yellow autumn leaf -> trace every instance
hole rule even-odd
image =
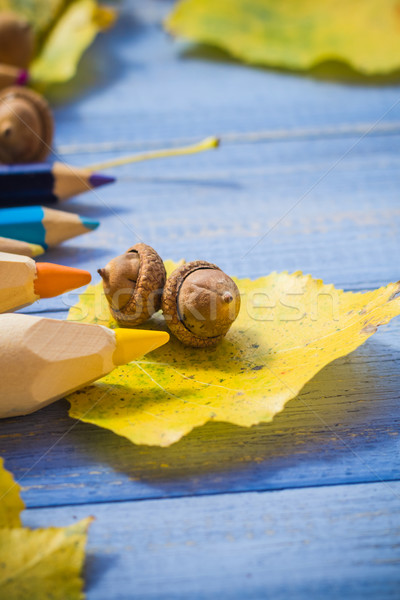
[[[98,33],[112,26],[116,17],[116,11],[111,8],[99,6],[96,0],[0,0],[0,10],[12,11],[27,19],[32,25],[36,35],[36,45],[37,53],[30,67],[30,75],[33,85],[41,87],[51,83],[59,83],[69,80],[75,75],[79,61],[84,52],[91,44]]]
[[[99,7],[95,0],[75,0],[67,8],[45,39],[39,55],[34,61],[31,68],[31,74],[33,82],[48,83],[55,83],[69,80],[75,75],[80,57],[86,49],[91,44],[98,32],[107,28],[112,25],[115,19],[115,12],[108,8]]]
[[[68,527],[31,530],[21,526],[20,513],[25,507],[20,495],[20,488],[8,471],[4,469],[2,457],[0,459],[0,598],[10,600],[80,600],[84,597],[82,592],[83,582],[80,576],[83,565],[88,526],[93,519],[89,517]]]
[[[84,559],[85,547],[88,527],[92,519],[90,517],[68,527],[30,530],[26,528],[0,529],[0,597],[9,600],[80,600],[84,598],[83,591],[83,581],[80,576]]]
[[[170,33],[198,42],[210,44],[222,48],[237,58],[251,64],[278,66],[293,69],[307,69],[326,60],[337,60],[347,62],[355,69],[365,74],[386,74],[400,67],[400,9],[398,0],[354,0],[350,3],[346,0],[279,0],[180,0],[166,21],[165,26]]]
[[[13,12],[25,18],[32,26],[37,36],[43,35],[53,23],[66,5],[69,0],[0,0],[0,11],[4,11]]]
[[[8,527],[9,528],[20,527],[21,525],[20,513],[26,507],[20,497],[20,487],[14,480],[10,472],[7,471],[4,467],[4,462],[2,458],[0,458],[0,528]]]
[[[137,444],[168,446],[195,428],[211,420],[246,426],[271,421],[317,372],[330,362],[353,351],[370,337],[378,327],[400,313],[399,283],[365,293],[349,293],[299,273],[274,273],[254,281],[247,279],[235,280],[241,292],[242,304],[239,315],[225,339],[215,350],[186,348],[174,338],[166,345],[140,360],[119,368],[95,384],[69,396],[72,417],[109,429]],[[106,300],[100,284],[87,288],[70,312],[69,319],[117,327],[110,318]],[[148,322],[148,328],[165,327],[162,316],[158,315]],[[169,262],[166,270],[172,271]]]

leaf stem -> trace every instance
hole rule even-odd
[[[192,154],[201,152],[216,148],[218,147],[220,142],[217,137],[209,137],[196,144],[183,147],[153,151],[143,153],[139,153],[125,157],[91,165],[88,167],[94,171],[98,171],[118,166],[149,160]]]

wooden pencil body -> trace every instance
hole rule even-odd
[[[41,205],[51,205],[76,195],[86,192],[103,185],[113,182],[115,178],[92,172],[91,169],[75,167],[59,162],[47,163],[0,165],[0,207],[28,206]]]
[[[0,207],[45,205],[57,203],[58,199],[54,193],[54,188],[55,182],[51,164],[47,163],[36,163],[30,164],[0,165]]]
[[[54,194],[58,199],[63,200],[71,197],[91,190],[92,188],[90,181],[91,171],[88,169],[72,167],[59,162],[53,164],[54,186]]]
[[[102,326],[47,319],[25,315],[8,314],[0,316],[0,336],[1,340],[0,357],[1,388],[0,403],[0,418],[22,415],[30,413],[103,376],[111,371],[115,366],[112,359],[116,346],[115,334],[110,330]]]
[[[97,227],[98,223],[89,219],[82,218],[75,214],[39,206],[27,206],[29,207],[7,208],[0,210],[0,236],[8,237],[47,247],[51,247],[73,237],[89,232]]]
[[[38,256],[44,253],[44,249],[42,246],[18,240],[8,238],[0,237],[0,252],[10,253],[15,254],[21,255],[29,257],[33,257]]]
[[[61,200],[83,193],[92,189],[90,182],[91,171],[87,169],[72,167],[56,161],[54,164],[44,163],[9,165],[0,166],[0,207],[29,206],[41,204],[54,204]]]
[[[34,281],[36,277],[36,271],[35,262],[28,257],[5,253],[0,252],[0,313],[18,309],[31,304],[40,298],[35,294],[34,287]]]

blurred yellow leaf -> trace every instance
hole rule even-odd
[[[100,8],[94,0],[77,0],[70,4],[47,36],[38,57],[34,60],[31,70],[32,80],[43,83],[55,83],[69,80],[75,75],[80,57],[86,49],[91,44],[98,32],[112,25],[116,14],[110,9]]]
[[[69,0],[0,0],[0,10],[3,11],[15,12],[30,22],[36,34],[40,36],[46,32],[66,5]]]
[[[99,6],[96,0],[0,0],[0,10],[11,10],[23,16],[31,22],[36,34],[37,42],[37,54],[30,68],[30,73],[33,84],[41,87],[46,84],[63,82],[69,80],[75,75],[80,58],[99,32],[111,26],[115,21],[116,13],[113,9]]]
[[[32,530],[21,526],[20,513],[24,508],[24,504],[20,497],[20,488],[11,475],[3,466],[3,459],[0,458],[0,598],[10,600],[81,600],[84,596],[82,592],[83,582],[80,575],[83,565],[88,526],[92,520],[91,516],[66,528],[52,528]]]
[[[20,513],[25,507],[20,495],[20,487],[14,480],[11,474],[4,467],[4,462],[2,458],[0,458],[0,528],[9,527],[7,528],[20,527],[21,525]]]
[[[398,0],[354,0],[350,3],[345,0],[180,0],[164,24],[170,33],[198,42],[210,44],[224,49],[237,58],[251,64],[278,66],[293,69],[307,69],[323,61],[332,60],[346,61],[355,69],[365,74],[381,74],[388,73],[400,67],[400,6]]]
[[[394,284],[366,293],[346,293],[311,277],[297,273],[274,273],[254,281],[248,279],[236,280],[242,296],[242,307],[239,315],[225,339],[215,350],[185,348],[174,338],[166,345],[140,360],[119,368],[95,384],[69,396],[72,417],[109,429],[137,444],[168,446],[195,428],[211,420],[228,422],[243,426],[271,421],[317,372],[330,362],[353,351],[370,337],[378,327],[400,313],[400,284]],[[117,327],[110,318],[106,301],[100,284],[87,288],[70,312],[69,319]],[[162,316],[158,315],[147,324],[149,328],[165,327]],[[173,266],[170,261],[166,266],[169,273]]]
[[[83,581],[80,576],[83,564],[88,525],[92,521],[90,517],[68,527],[62,528],[51,528],[31,530],[26,528],[0,529],[0,597],[9,600],[80,600],[84,598],[83,591]]]

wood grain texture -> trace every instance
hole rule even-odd
[[[399,188],[400,112],[398,80],[365,80],[334,64],[320,72],[303,74],[247,68],[215,51],[170,41],[161,31],[161,18],[169,9],[171,2],[130,0],[123,4],[120,23],[85,55],[76,81],[51,95],[56,111],[58,149],[68,163],[83,166],[134,151],[193,141],[212,134],[222,135],[221,148],[215,152],[124,167],[113,173],[119,177],[117,185],[99,189],[63,205],[63,209],[102,221],[100,229],[49,251],[44,259],[90,270],[93,274],[113,257],[141,240],[151,245],[165,258],[208,259],[230,274],[255,278],[274,270],[302,270],[348,290],[370,289],[399,279],[400,231]],[[93,513],[97,518],[91,532],[87,570],[88,600],[106,598],[299,598],[395,599],[399,589],[399,453],[400,323],[397,319],[359,350],[322,370],[271,424],[245,429],[222,424],[208,424],[169,449],[137,447],[105,430],[68,419],[65,400],[28,417],[1,422],[0,453],[23,486],[23,496],[29,508],[24,521],[32,525],[57,523]],[[74,291],[60,298],[40,301],[35,313],[64,318],[79,293]]]
[[[96,518],[90,529],[86,570],[86,591],[88,600],[166,599],[273,598],[278,600],[312,598],[344,598],[392,600],[397,599],[400,584],[399,511],[399,483],[360,485],[254,494],[249,493],[198,498],[175,499],[166,501],[122,502],[28,511],[22,518],[28,526],[47,526],[54,523],[65,524],[91,514]]]
[[[6,465],[23,487],[23,497],[28,506],[39,506],[109,501],[123,499],[161,498],[185,495],[211,494],[234,491],[278,489],[368,481],[395,480],[399,478],[398,400],[400,348],[396,351],[380,341],[381,331],[377,338],[351,355],[328,366],[309,383],[299,397],[289,402],[285,409],[272,423],[247,429],[225,424],[211,424],[196,430],[177,444],[167,449],[136,446],[105,430],[67,418],[67,402],[58,403],[24,419],[11,419],[3,422],[0,437],[0,454],[6,458]],[[387,338],[398,336],[399,330],[388,327]]]

